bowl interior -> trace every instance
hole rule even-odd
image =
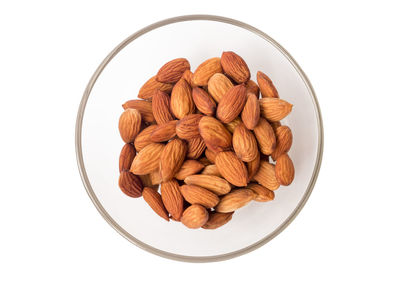
[[[82,157],[92,195],[97,201],[102,210],[115,227],[129,239],[146,248],[150,247],[180,256],[189,256],[194,258],[219,256],[244,250],[271,237],[286,224],[297,210],[310,184],[318,158],[319,127],[317,110],[308,86],[291,61],[271,42],[248,30],[228,23],[204,20],[197,20],[174,23],[159,27],[143,35],[131,42],[110,61],[98,78],[94,85],[87,102],[82,125]],[[269,75],[279,92],[281,97],[294,105],[292,113],[282,123],[291,126],[294,138],[290,153],[296,169],[295,181],[288,187],[282,187],[276,191],[276,197],[274,201],[266,203],[253,202],[235,213],[232,220],[222,228],[215,230],[191,230],[176,222],[166,222],[156,215],[148,206],[142,198],[135,199],[125,196],[118,187],[118,161],[120,150],[123,145],[118,132],[118,120],[122,110],[121,104],[127,100],[137,98],[138,90],[147,79],[155,74],[161,65],[174,58],[183,57],[189,59],[193,72],[199,64],[207,58],[219,56],[225,50],[231,50],[242,56],[248,64],[252,75],[252,80],[256,80],[256,73],[259,69]]]

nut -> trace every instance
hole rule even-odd
[[[167,181],[171,180],[180,169],[185,159],[187,151],[187,144],[183,141],[179,139],[173,139],[166,145],[161,154],[160,159],[160,172],[162,181]]]
[[[275,190],[279,188],[280,184],[277,179],[275,175],[275,165],[269,163],[265,161],[260,161],[260,166],[258,171],[255,175],[254,178],[258,183],[267,188],[274,191]]]
[[[220,177],[212,175],[199,174],[197,175],[193,175],[187,176],[184,180],[185,183],[189,185],[194,185],[202,187],[211,191],[217,195],[223,195],[229,193],[231,190],[231,185],[224,179]]]
[[[130,170],[133,174],[142,175],[148,174],[156,170],[158,170],[159,166],[159,162],[160,158],[165,146],[164,144],[155,143],[151,143],[145,147],[137,154],[132,163]]]
[[[265,98],[269,97],[274,98],[279,98],[278,92],[270,79],[267,75],[260,71],[258,71],[257,74],[257,80],[261,93],[262,97]]]
[[[167,221],[169,221],[168,213],[165,208],[161,198],[161,196],[155,189],[147,187],[145,187],[142,192],[143,198],[153,210],[154,212]]]
[[[263,117],[270,121],[279,121],[286,117],[291,111],[292,109],[292,104],[289,103],[284,100],[277,98],[263,98],[259,100],[260,108],[260,112]]]
[[[207,229],[215,229],[220,227],[224,225],[229,222],[232,218],[234,212],[226,213],[213,212],[215,211],[209,213],[209,218],[206,224],[203,225],[202,228]]]
[[[166,209],[171,215],[174,220],[179,221],[180,221],[183,211],[183,198],[179,190],[179,185],[177,181],[175,180],[165,182],[161,183],[161,195],[162,201]]]
[[[199,128],[200,134],[209,149],[217,152],[220,151],[225,150],[230,148],[232,144],[232,137],[228,130],[223,126],[223,124],[216,119],[212,117],[203,116],[199,123]]]
[[[268,155],[269,155],[275,150],[276,146],[276,138],[273,130],[270,124],[264,118],[260,118],[259,122],[255,128],[254,129],[254,133],[258,142],[260,150],[263,154]]]
[[[176,173],[175,178],[179,180],[183,180],[187,177],[191,175],[195,174],[202,170],[204,167],[204,165],[199,162],[195,160],[186,160],[182,165],[179,171]]]
[[[192,89],[193,100],[198,110],[204,114],[209,116],[213,116],[216,108],[216,104],[214,100],[212,98],[206,91],[201,88],[197,87],[196,87]]]
[[[120,117],[119,122],[119,131],[122,139],[125,143],[129,143],[133,142],[135,138],[138,134],[140,130],[141,124],[141,116],[138,110],[134,109],[128,109],[124,111]]]
[[[233,86],[232,82],[225,75],[221,73],[216,73],[209,79],[208,86],[208,91],[214,100],[218,103],[219,103],[222,98],[228,90],[230,90]]]
[[[260,108],[258,99],[254,94],[250,93],[247,94],[247,99],[245,105],[241,114],[241,117],[244,124],[249,130],[254,130],[254,129],[257,125],[259,121],[260,115]]]
[[[219,197],[217,195],[210,191],[204,188],[194,185],[183,185],[180,187],[180,191],[183,196],[185,200],[191,204],[199,204],[207,208],[212,208],[217,205],[219,201]]]
[[[126,102],[122,105],[122,106],[125,110],[129,108],[135,109],[139,111],[143,120],[146,122],[153,123],[155,120],[152,111],[152,103],[151,101],[139,100],[130,100]]]
[[[236,155],[236,154],[230,151],[220,152],[216,155],[215,163],[218,169],[221,174],[227,181],[236,186],[246,186],[248,181],[248,174],[247,169],[244,164]]]
[[[228,123],[235,119],[235,118],[239,116],[246,102],[246,90],[245,86],[241,84],[234,87],[227,91],[220,101],[218,105],[216,115],[219,120],[224,123]]]
[[[195,109],[194,102],[192,96],[192,90],[188,82],[184,79],[180,79],[173,88],[171,95],[171,103],[170,107],[173,114],[176,118],[181,119],[190,114],[194,113]]]
[[[129,170],[131,166],[132,162],[136,155],[136,151],[133,145],[132,145],[128,143],[126,144],[125,144],[121,151],[119,159],[119,172],[121,172],[124,170]]]
[[[207,223],[209,215],[206,209],[200,205],[196,204],[189,206],[184,212],[181,219],[182,223],[187,227],[192,229],[196,229],[201,227],[205,224]]]
[[[164,142],[169,140],[176,136],[176,125],[178,121],[177,120],[173,120],[159,125],[154,129],[150,135],[150,140],[153,142]]]
[[[251,131],[246,128],[243,123],[236,127],[232,138],[232,142],[234,150],[239,159],[245,162],[249,162],[253,160],[257,157],[258,151],[258,147],[256,139]]]
[[[154,93],[152,101],[152,108],[154,117],[157,123],[158,124],[162,124],[174,120],[174,119],[170,111],[170,96],[164,92],[158,90]]]
[[[193,75],[193,81],[195,85],[200,86],[205,86],[207,85],[209,80],[214,74],[218,73],[222,73],[221,61],[220,58],[216,57],[217,58],[212,58],[205,61],[201,64],[198,67],[195,71]]]
[[[143,185],[139,177],[128,171],[122,171],[119,178],[119,186],[122,192],[126,194],[127,196],[135,198],[140,197],[142,194]]]
[[[172,91],[173,85],[171,84],[167,84],[159,82],[156,80],[156,76],[153,76],[143,85],[139,91],[138,97],[142,99],[152,99],[154,93],[158,90],[166,93],[170,93]]]
[[[244,83],[248,81],[250,77],[250,72],[248,67],[246,63],[243,59],[242,57],[231,51],[227,52],[223,52],[221,58],[221,64],[224,71],[228,76],[232,78],[235,82],[239,84]]]
[[[255,196],[254,192],[250,189],[246,188],[241,188],[243,189],[237,189],[224,196],[216,207],[215,209],[217,212],[226,213],[232,212],[246,205],[255,198]]]
[[[291,184],[294,178],[295,172],[293,163],[289,156],[285,153],[278,157],[276,161],[275,172],[276,178],[281,185],[285,185],[286,186]]]
[[[272,191],[265,187],[256,183],[251,183],[246,187],[252,190],[255,194],[255,196],[254,200],[260,202],[265,202],[273,200],[275,196],[273,191]]]
[[[180,80],[183,74],[186,70],[190,70],[190,65],[187,59],[183,58],[177,58],[164,64],[159,70],[156,77],[156,80],[162,83],[175,83]]]

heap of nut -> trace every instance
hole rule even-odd
[[[274,200],[274,191],[281,185],[290,185],[294,178],[294,168],[292,160],[287,153],[292,145],[292,134],[290,128],[279,123],[292,111],[292,105],[279,97],[277,90],[268,76],[261,71],[257,71],[257,83],[250,79],[250,71],[245,61],[234,52],[223,52],[221,58],[217,57],[206,60],[192,73],[187,59],[179,58],[168,62],[160,68],[157,74],[149,79],[141,88],[138,95],[140,99],[130,100],[123,104],[124,111],[119,119],[119,132],[125,144],[121,152],[119,162],[119,186],[126,195],[136,198],[142,196],[155,213],[166,220],[180,221],[189,228],[215,229],[230,221],[234,212],[252,201],[265,202]]]

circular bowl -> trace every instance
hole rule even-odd
[[[307,77],[287,51],[266,34],[255,28],[244,23],[231,19],[207,15],[193,15],[173,18],[158,22],[142,29],[130,36],[115,48],[102,62],[91,78],[84,93],[79,109],[76,126],[76,150],[79,169],[85,187],[95,206],[108,223],[123,236],[136,245],[152,253],[172,259],[193,262],[207,262],[229,259],[249,252],[265,244],[281,232],[297,215],[309,197],[314,185],[320,168],[323,146],[323,132],[321,116],[316,96]],[[136,199],[128,197],[121,192],[118,186],[118,161],[120,150],[123,145],[118,132],[118,122],[122,109],[121,104],[127,100],[137,98],[138,90],[149,77],[153,76],[164,63],[174,58],[185,57],[190,61],[193,70],[207,58],[220,56],[223,51],[232,50],[244,58],[250,68],[253,80],[259,69],[270,76],[278,90],[281,97],[294,105],[292,113],[281,123],[291,126],[294,138],[293,144],[289,154],[294,162],[296,173],[294,182],[290,186],[277,189],[275,200],[267,203],[253,202],[236,212],[229,223],[216,230],[190,230],[177,221],[166,222],[155,214],[141,198]]]

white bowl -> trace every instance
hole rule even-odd
[[[306,76],[291,56],[276,42],[264,33],[246,24],[231,19],[206,15],[194,15],[168,19],[151,25],[131,35],[113,50],[100,65],[90,80],[83,96],[78,114],[76,128],[76,148],[78,164],[84,185],[95,206],[110,225],[131,242],[148,251],[172,259],[195,262],[204,262],[228,259],[256,249],[276,236],[295,218],[309,197],[315,183],[321,163],[323,143],[323,133],[321,116],[316,97],[311,85]],[[221,228],[214,230],[190,230],[178,222],[165,222],[150,209],[142,198],[134,199],[123,194],[118,187],[118,161],[120,150],[123,145],[118,132],[118,120],[122,110],[121,104],[127,100],[137,98],[138,90],[149,77],[153,76],[164,63],[174,58],[185,57],[190,61],[193,70],[207,58],[220,56],[222,51],[232,50],[244,58],[250,68],[253,80],[258,70],[265,72],[273,81],[281,97],[294,105],[292,113],[281,123],[291,126],[294,138],[293,144],[289,154],[294,162],[296,173],[294,182],[290,186],[278,188],[274,201],[266,203],[253,202],[236,212],[232,220]]]

